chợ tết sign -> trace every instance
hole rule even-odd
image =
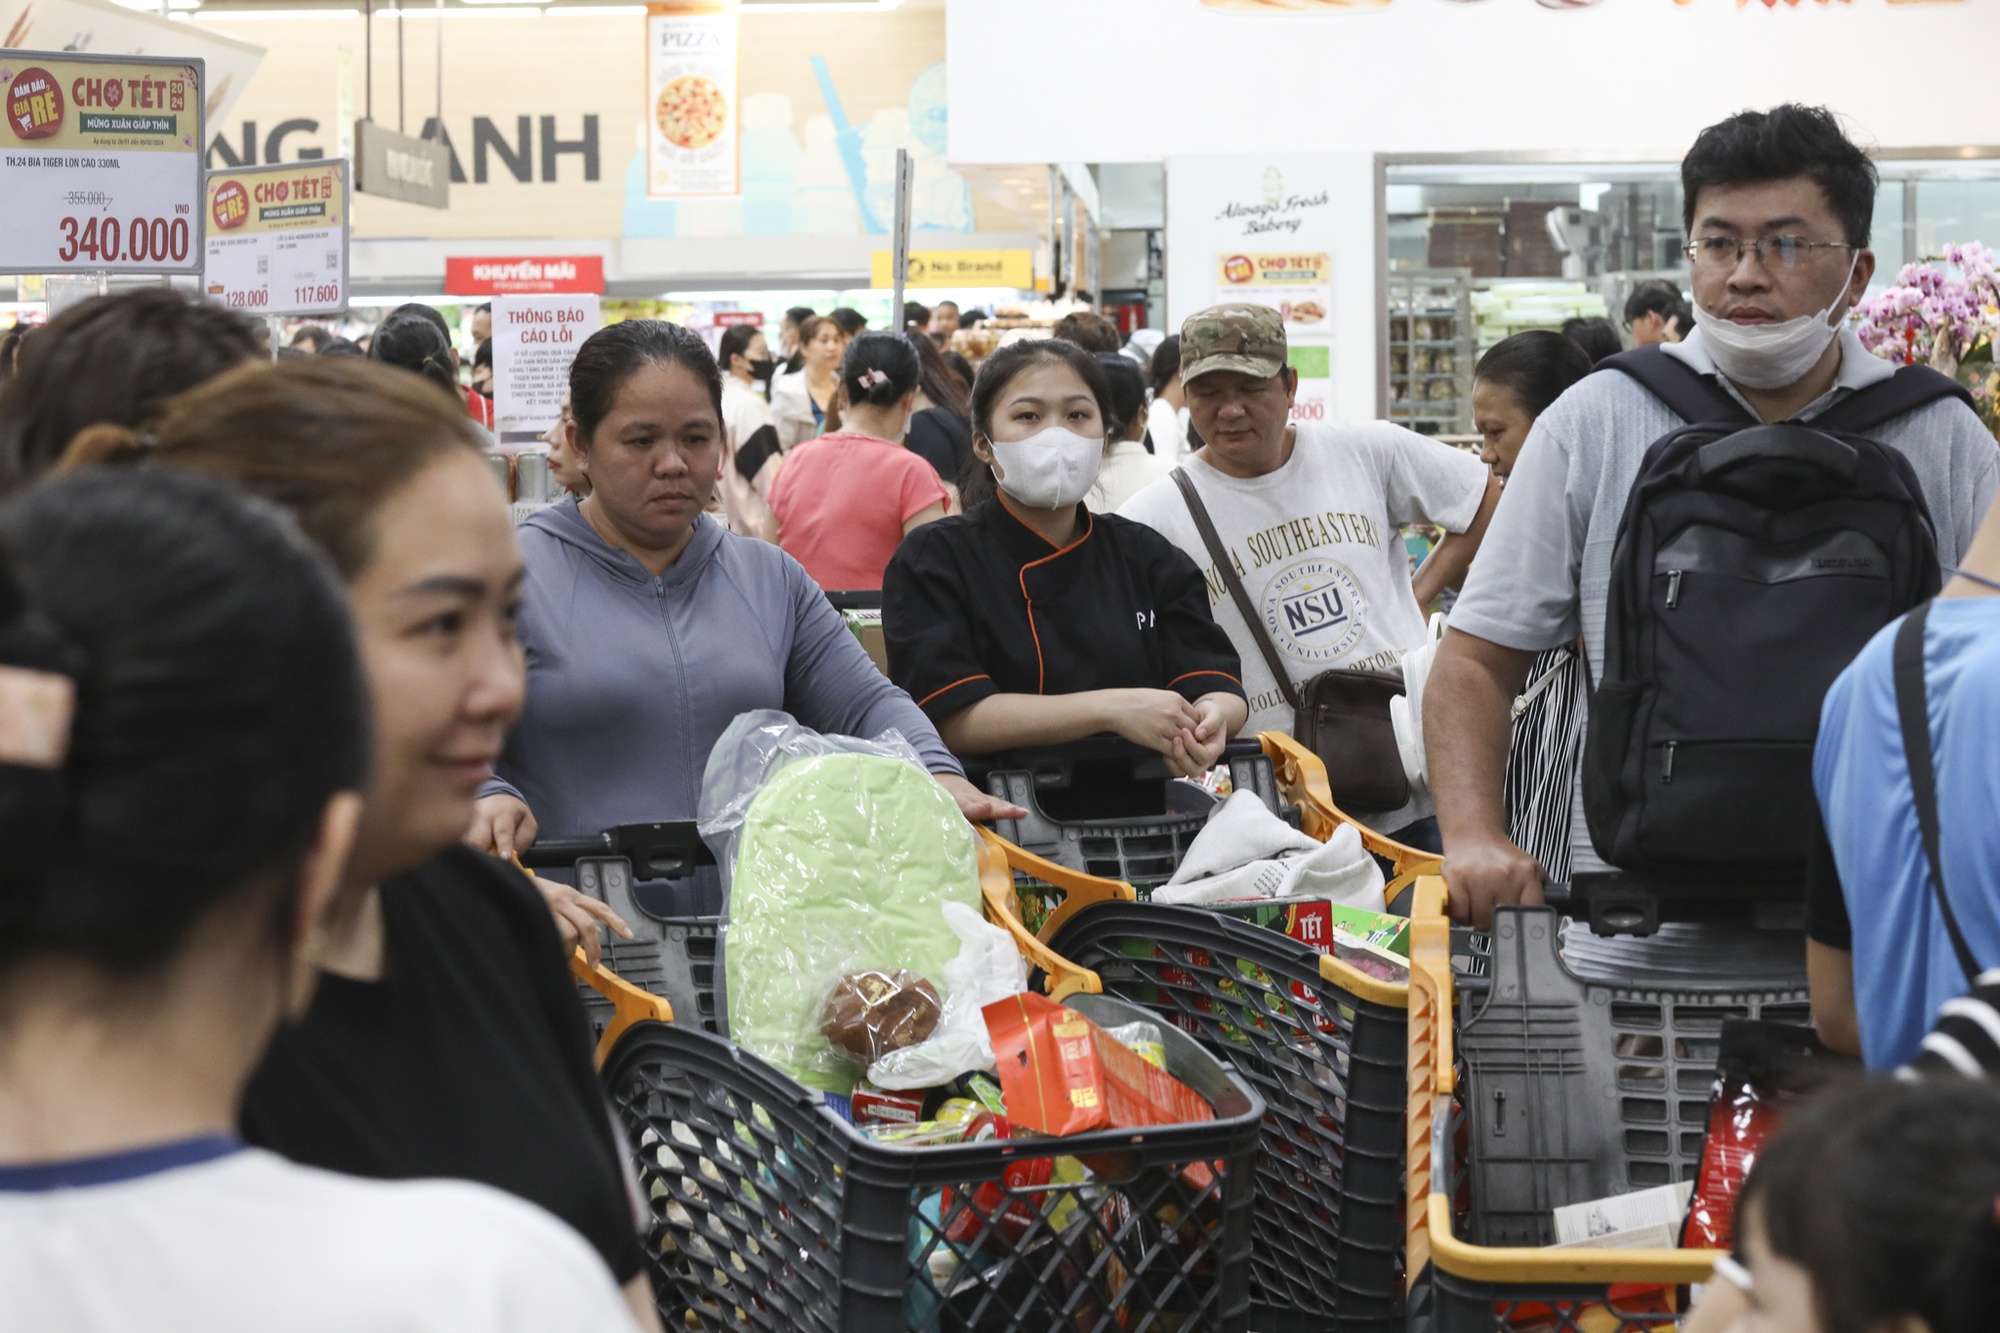
[[[203,67],[198,60],[0,50],[0,210],[0,272],[154,274],[193,273],[202,265]]]
[[[349,227],[349,164],[344,158],[215,171],[208,174],[205,196],[207,230],[203,284],[207,297],[229,307],[269,315],[311,315],[342,311],[346,307]]]

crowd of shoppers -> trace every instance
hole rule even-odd
[[[1823,1042],[1880,1073],[1791,1114],[1742,1189],[1736,1250],[1689,1319],[1705,1333],[1747,1320],[1802,1333],[1985,1328],[2000,1241],[2000,969],[2000,784],[1994,781],[2000,671],[2000,449],[1962,398],[1869,355],[1843,320],[1873,276],[1874,168],[1826,111],[1790,106],[1733,116],[1702,133],[1682,164],[1689,288],[1642,283],[1622,312],[1632,348],[1607,319],[1502,340],[1473,371],[1480,457],[1386,422],[1299,422],[1284,322],[1268,307],[1224,303],[1144,339],[1087,310],[961,374],[946,343],[972,316],[944,300],[870,334],[854,310],[787,310],[776,335],[631,320],[599,330],[578,349],[548,457],[566,497],[514,525],[489,469],[490,314],[474,311],[470,387],[438,312],[404,305],[356,345],[310,325],[273,359],[254,324],[190,296],[153,290],[81,302],[0,356],[0,1046],[0,1293],[38,1327],[125,1327],[160,1313],[197,1327],[659,1328],[639,1228],[566,957],[626,928],[600,901],[507,864],[538,839],[693,816],[714,742],[746,710],[780,709],[830,734],[899,733],[970,822],[1024,814],[966,781],[964,760],[1114,733],[1199,778],[1233,735],[1302,728],[1319,693],[1365,675],[1417,689],[1399,670],[1449,609],[1419,701],[1423,782],[1358,813],[1380,831],[1441,853],[1454,916],[1476,925],[1551,888],[1619,874],[1583,791],[1605,706],[1608,624],[1696,605],[1721,547],[1677,549],[1635,611],[1612,593],[1644,477],[1686,444],[1697,476],[1722,477],[1774,439],[1823,473],[1881,460],[1923,516],[1916,609],[1890,604],[1817,678],[1774,681],[1821,719],[1810,761],[1772,768],[1773,803],[1733,816],[1776,846],[1801,846],[1799,960]],[[1887,581],[1851,540],[1838,559],[1759,565],[1741,585]],[[722,911],[713,870],[638,886],[640,903],[666,917]],[[877,670],[826,594],[879,594],[887,669]],[[1748,615],[1694,648],[1783,663]],[[1910,404],[1848,433],[1854,405],[1895,391]],[[1416,524],[1446,535],[1414,570],[1401,531]],[[1692,743],[1679,760],[1682,789],[1718,779]],[[1672,739],[1643,775],[1675,782]],[[1794,471],[1788,513],[1821,493]]]

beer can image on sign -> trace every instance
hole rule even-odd
[[[648,60],[647,151],[649,196],[657,198],[728,196],[739,194],[739,138],[737,10],[734,0],[673,0],[649,5],[647,23]]]

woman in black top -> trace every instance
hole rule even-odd
[[[932,717],[950,748],[967,755],[1054,744],[1111,731],[1163,755],[1175,772],[1190,776],[1209,769],[1247,714],[1236,653],[1210,614],[1207,589],[1195,564],[1156,531],[1113,514],[1090,514],[1081,504],[1102,462],[1107,383],[1095,358],[1065,341],[1015,343],[998,351],[981,370],[972,399],[973,447],[979,466],[964,478],[968,513],[921,527],[904,540],[884,574],[883,615],[890,676]]]
[[[958,483],[973,460],[968,395],[962,382],[927,335],[914,331],[904,335],[919,355],[919,388],[918,409],[911,417],[902,443],[930,463],[953,497],[953,512],[959,508]]]
[[[596,942],[595,903],[557,885],[541,890],[514,868],[460,846],[475,797],[524,701],[525,669],[514,626],[523,569],[507,512],[479,450],[479,431],[451,400],[403,373],[357,361],[314,357],[236,371],[172,402],[147,445],[86,436],[65,465],[135,459],[228,477],[292,510],[304,531],[330,555],[347,588],[374,705],[374,766],[343,893],[351,908],[329,926],[321,986],[305,1018],[279,1033],[244,1096],[245,1137],[302,1163],[375,1178],[455,1177],[484,1182],[537,1203],[578,1230],[604,1257],[645,1329],[658,1329],[619,1140],[593,1068],[588,1026],[565,963],[565,943]]]

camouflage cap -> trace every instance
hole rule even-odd
[[[1198,311],[1184,322],[1181,333],[1181,377],[1184,384],[1212,371],[1234,371],[1259,378],[1278,376],[1288,362],[1287,340],[1279,311],[1269,307],[1245,303],[1226,303]]]

